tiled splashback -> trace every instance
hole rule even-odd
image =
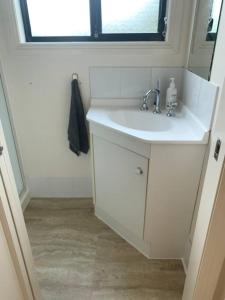
[[[114,99],[118,98],[122,99],[135,98],[141,98],[150,89],[156,87],[157,80],[160,79],[160,83],[162,98],[162,106],[165,103],[166,91],[168,87],[170,78],[174,76],[178,92],[178,97],[201,122],[208,129],[210,128],[215,105],[217,93],[217,87],[211,83],[188,71],[180,67],[174,68],[170,67],[164,68],[134,67],[91,67],[90,73],[91,98],[95,98]]]
[[[181,98],[183,103],[187,106],[192,113],[199,119],[206,129],[211,128],[213,115],[216,102],[217,98],[218,87],[204,79],[194,74],[189,71],[184,69],[183,81],[182,96]]]
[[[137,98],[141,97],[150,89],[156,87],[157,80],[160,79],[161,84],[162,98],[164,98],[169,82],[169,77],[175,77],[176,83],[178,90],[179,95],[181,95],[181,85],[182,81],[183,69],[181,68],[153,68],[135,67],[137,68],[127,67],[120,68],[118,67],[94,67],[90,69],[91,97],[94,98]]]

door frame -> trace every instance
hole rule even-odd
[[[2,83],[3,91],[4,93],[7,110],[8,112],[9,120],[11,127],[17,154],[19,164],[23,182],[24,184],[24,188],[20,195],[19,195],[23,209],[25,209],[27,204],[29,203],[29,199],[27,200],[29,192],[27,187],[26,178],[24,173],[23,164],[23,160],[21,154],[19,145],[17,140],[13,117],[11,112],[11,108],[9,98],[8,88],[7,83],[3,69],[3,65],[1,61],[0,62],[0,79]]]
[[[218,284],[225,259],[225,241],[224,236],[225,220],[224,215],[225,217],[225,160],[224,160],[219,183],[216,197],[207,235],[204,249],[198,274],[197,280],[194,292],[194,296],[193,299],[215,300],[219,300],[219,298],[214,298],[215,293],[217,289],[217,284]]]
[[[4,189],[2,192],[0,189],[0,216],[3,226],[9,247],[15,266],[18,276],[20,279],[22,289],[28,300],[40,300],[41,296],[39,286],[36,278],[33,257],[25,223],[22,208],[17,190],[12,168],[2,127],[0,121],[0,144],[3,148],[2,154],[0,157],[0,179],[3,183]],[[5,193],[7,198],[1,197],[1,193]]]
[[[225,107],[225,80],[224,80],[219,96],[219,102],[217,106],[216,115],[214,119],[214,124],[211,136],[210,145],[210,150],[208,163],[201,197],[197,220],[195,228],[189,262],[182,300],[198,300],[202,299],[209,300],[205,298],[196,298],[195,294],[199,284],[202,259],[207,247],[206,243],[208,236],[209,228],[217,195],[225,156],[225,121],[224,117]],[[220,139],[222,143],[221,144],[219,156],[217,160],[213,157],[218,139]],[[208,281],[205,285],[210,284]]]
[[[20,244],[18,238],[14,222],[11,213],[10,208],[8,202],[8,197],[2,172],[4,162],[2,162],[0,157],[0,219],[8,246],[9,250],[13,263],[17,276],[19,284],[23,294],[24,299],[34,299],[31,287],[30,286],[29,279],[27,275],[26,267],[24,263],[23,256],[20,248]]]

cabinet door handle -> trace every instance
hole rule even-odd
[[[1,145],[0,147],[0,157],[2,155],[3,151],[3,147]]]
[[[137,167],[135,173],[138,175],[142,175],[143,173],[143,171],[141,167]]]

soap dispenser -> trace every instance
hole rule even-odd
[[[172,102],[173,103],[176,103],[177,101],[177,89],[175,83],[175,78],[170,78],[170,84],[167,90],[166,101],[166,107],[170,106]]]

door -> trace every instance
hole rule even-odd
[[[1,272],[0,281],[0,287],[1,295],[2,299],[7,300],[28,300],[33,299],[32,292],[30,287],[28,278],[26,273],[26,269],[24,264],[22,255],[13,222],[7,202],[7,197],[5,189],[1,169],[0,171],[0,254],[1,252],[0,259]]]
[[[0,75],[0,121],[1,121],[5,137],[8,148],[11,164],[12,166],[15,179],[17,188],[19,195],[23,192],[25,185],[24,187],[23,177],[20,164],[19,161],[17,149],[11,123],[10,117],[7,104],[6,97],[3,87],[3,83]]]
[[[224,300],[225,298],[225,261],[224,259],[223,263],[219,277],[219,279],[217,283],[213,298],[213,300]]]
[[[11,281],[11,285],[15,286],[19,284],[23,294],[23,300],[40,300],[41,298],[40,291],[36,279],[32,254],[21,206],[10,160],[6,142],[0,122],[0,222],[4,231],[4,235],[8,244],[3,246],[5,251],[8,256],[8,261],[5,266],[9,273],[14,276],[14,280]],[[4,272],[2,270],[0,264],[1,275],[0,274],[1,284],[5,284],[4,277],[2,280],[1,276],[4,276]],[[2,245],[5,244],[4,237],[1,241]],[[17,300],[16,296],[8,300]],[[16,278],[13,270],[14,268],[16,272]],[[14,283],[18,278],[18,284]],[[6,252],[10,251],[10,256]],[[11,272],[7,269],[11,267]],[[0,299],[2,299],[2,293]],[[3,236],[3,231],[1,233]]]
[[[225,164],[223,164],[223,167],[219,186],[211,219],[208,232],[205,246],[201,263],[194,295],[194,299],[215,300],[224,300],[225,294],[225,268],[224,264],[225,258],[225,240],[224,236],[225,222]]]
[[[0,221],[0,254],[1,252],[0,258],[1,274],[4,274],[4,276],[1,275],[0,280],[0,287],[1,295],[4,299],[5,300],[17,299],[18,300],[24,300],[24,296],[19,282],[13,262],[5,235],[2,225]]]
[[[95,176],[96,198],[96,207],[102,210],[107,215],[117,223],[133,234],[142,239],[143,237],[146,193],[147,181],[148,161],[149,160],[133,152],[104,140],[98,137],[94,136],[94,164]]]

